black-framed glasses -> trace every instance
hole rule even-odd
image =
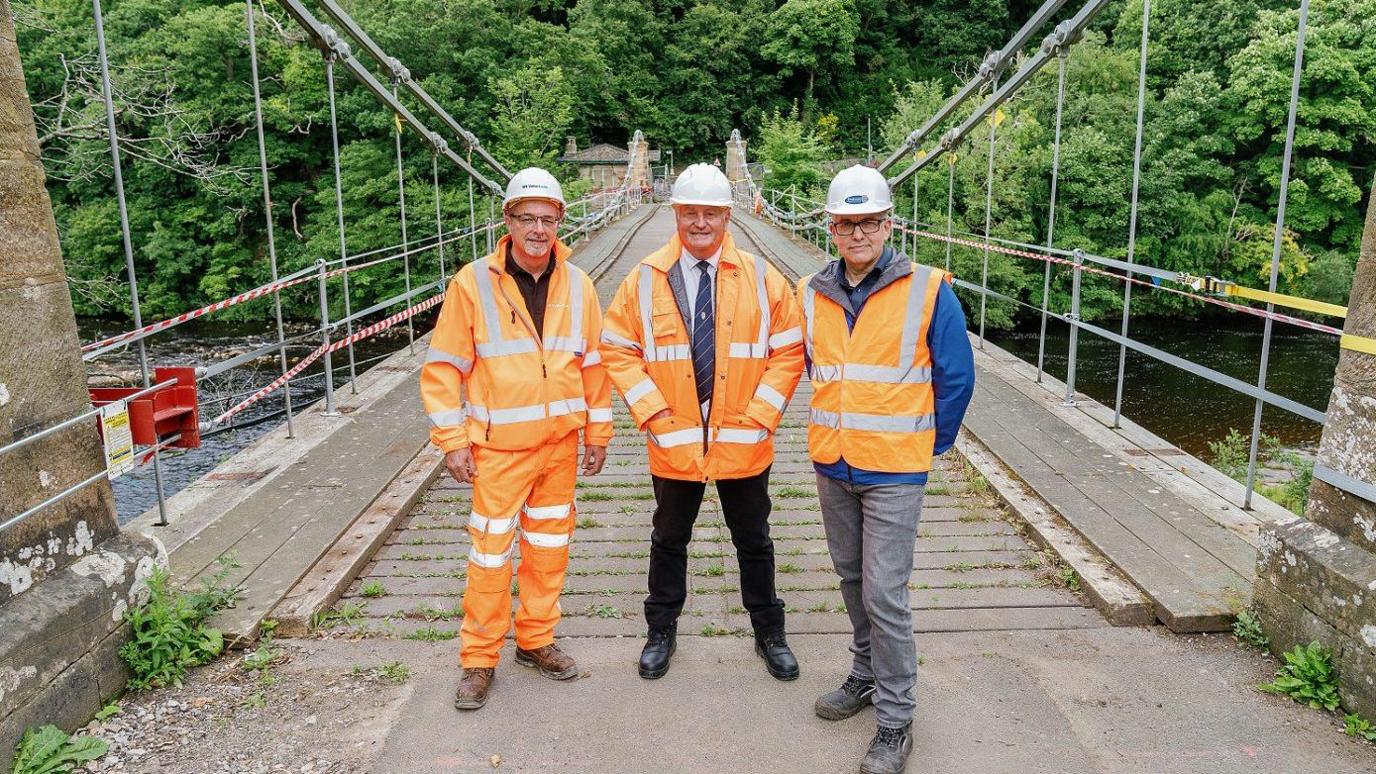
[[[523,228],[528,228],[533,226],[538,222],[541,226],[552,230],[558,227],[561,220],[560,218],[547,216],[539,217],[527,214],[519,214],[511,217]]]
[[[844,236],[854,235],[857,225],[864,234],[873,234],[878,232],[885,221],[877,219],[867,219],[860,221],[837,221],[833,222],[833,227],[837,235]]]

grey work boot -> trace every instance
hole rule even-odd
[[[910,723],[900,728],[879,727],[860,768],[861,774],[898,774],[904,771],[913,746],[913,740]]]
[[[866,680],[850,674],[841,687],[825,694],[818,698],[815,704],[815,712],[818,717],[829,720],[840,720],[852,717],[865,707],[872,704],[875,690],[874,680]]]

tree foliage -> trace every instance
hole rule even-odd
[[[552,161],[568,135],[622,145],[637,128],[679,165],[721,157],[732,128],[741,128],[757,158],[799,189],[821,187],[821,161],[862,155],[871,118],[886,151],[919,126],[1040,4],[978,0],[375,0],[344,3],[365,30],[510,168]],[[270,275],[241,0],[106,0],[106,22],[137,265],[148,317],[171,314],[259,284]],[[1253,284],[1265,283],[1269,269],[1297,16],[1292,2],[1243,0],[1222,6],[1175,0],[1153,3],[1136,261]],[[1281,289],[1341,302],[1350,284],[1376,152],[1376,0],[1313,0],[1281,270]],[[19,42],[79,313],[128,313],[89,6],[67,0],[14,0]],[[1126,258],[1141,0],[1110,5],[1069,57],[1055,243]],[[283,273],[339,256],[340,243],[324,64],[303,33],[272,3],[258,3],[258,38],[277,250]],[[350,252],[380,249],[401,242],[394,118],[348,75],[338,72],[338,104],[345,238]],[[990,224],[996,237],[1045,243],[1056,82],[1052,65],[1021,89],[997,130]],[[989,134],[982,128],[955,151],[955,168],[936,163],[918,176],[917,219],[944,226],[949,172],[957,230],[983,233]],[[408,236],[416,240],[436,233],[430,151],[423,138],[403,133]],[[486,216],[490,202],[479,195],[470,214],[466,176],[441,159],[439,196],[446,232]],[[996,288],[1032,304],[1040,304],[1041,266],[994,254],[989,269]],[[354,308],[402,291],[400,273],[373,272],[353,282]],[[1089,280],[1084,289],[1087,316],[1112,316],[1122,304],[1119,284]],[[1197,306],[1176,296],[1145,292],[1133,302],[1144,313],[1198,314]],[[983,252],[956,248],[951,259],[967,276],[983,272]],[[289,314],[314,316],[314,288],[287,294]],[[1052,307],[1065,309],[1070,281],[1058,270],[1052,284]],[[916,257],[944,265],[945,246],[920,242]],[[437,275],[437,255],[421,254],[412,263],[418,276]],[[227,317],[262,317],[266,301],[222,312]],[[897,206],[910,215],[914,191],[905,185]],[[990,320],[1009,324],[1014,312],[996,304]]]

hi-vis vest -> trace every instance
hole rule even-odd
[[[536,448],[586,426],[585,444],[606,445],[612,434],[609,382],[599,348],[601,310],[591,281],[583,271],[567,262],[570,249],[556,240],[542,334],[539,338],[514,279],[504,270],[510,236],[503,236],[493,253],[462,268],[449,284],[421,375],[421,396],[432,425],[431,440],[445,453],[471,445],[510,451]],[[460,387],[466,387],[466,400],[461,399]]]
[[[647,258],[625,278],[608,310],[602,335],[602,350],[609,373],[640,429],[647,431],[651,472],[661,477],[699,481],[748,477],[760,473],[774,461],[772,435],[800,379],[803,366],[802,334],[796,300],[783,276],[763,259],[737,250],[729,233],[723,244],[716,274],[715,313],[715,376],[710,412],[704,425],[696,390],[689,330],[678,307],[669,280],[669,273],[683,251],[678,236]],[[647,423],[649,417],[668,407],[672,416]]]
[[[805,343],[810,361],[810,378],[813,386],[808,435],[809,454],[813,461],[828,464],[844,457],[849,464],[862,469],[883,472],[924,472],[930,470],[935,438],[934,395],[931,384],[931,358],[926,339],[940,285],[951,277],[945,271],[911,263],[909,273],[870,295],[850,331],[841,306],[812,288],[813,274],[800,282],[799,293],[804,313]]]

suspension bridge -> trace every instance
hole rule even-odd
[[[26,729],[50,723],[72,731],[125,689],[122,617],[160,563],[183,588],[211,579],[242,588],[242,598],[212,620],[231,647],[285,654],[251,700],[221,698],[212,685],[243,683],[241,671],[207,667],[180,687],[126,699],[161,719],[161,702],[206,701],[205,722],[184,719],[175,739],[88,727],[111,741],[114,770],[548,771],[844,771],[871,731],[867,724],[826,724],[811,716],[811,701],[844,675],[850,628],[826,547],[806,445],[808,385],[804,379],[778,432],[772,489],[779,586],[804,675],[795,685],[764,680],[750,650],[728,533],[710,493],[694,532],[680,669],[655,685],[636,678],[652,498],[644,442],[619,399],[606,469],[581,483],[560,634],[587,674],[567,686],[501,670],[491,707],[458,720],[450,709],[468,545],[469,488],[450,479],[428,438],[416,380],[429,344],[425,328],[453,270],[491,250],[503,227],[495,204],[511,172],[334,1],[276,4],[319,52],[328,95],[338,253],[279,271],[272,171],[264,142],[257,33],[265,11],[249,0],[244,15],[271,281],[163,320],[143,320],[134,246],[100,1],[91,4],[133,327],[89,342],[78,342],[8,7],[0,0],[0,105],[0,159],[21,191],[0,201],[14,271],[0,278],[0,698],[0,762]],[[1226,638],[1240,612],[1255,610],[1276,651],[1316,639],[1332,650],[1344,709],[1376,719],[1376,458],[1370,375],[1376,356],[1374,220],[1347,308],[1277,292],[1309,3],[1301,1],[1269,287],[1165,271],[1136,250],[1151,2],[1144,2],[1129,226],[1124,259],[1102,256],[1055,238],[1067,56],[1107,1],[1048,1],[879,166],[897,192],[912,186],[914,211],[895,213],[894,248],[909,254],[979,256],[979,273],[957,274],[976,348],[977,395],[956,450],[936,464],[909,582],[920,653],[917,771],[1371,771],[1371,750],[1343,739],[1330,718],[1255,692],[1276,664]],[[1129,356],[1177,369],[1256,402],[1245,481],[1235,481],[1123,414]],[[670,208],[655,199],[648,138],[632,130],[619,185],[572,201],[561,235],[606,302],[625,274],[674,232]],[[395,245],[351,253],[343,201],[336,78],[350,78],[393,118],[400,215]],[[1049,200],[1026,203],[1047,221],[1044,243],[1015,242],[990,233],[1001,111],[1045,67],[1058,73]],[[723,154],[737,197],[731,228],[737,243],[797,281],[837,256],[819,202],[771,187],[737,131]],[[1253,382],[1131,336],[1132,293],[1167,293],[1260,322],[1260,371]],[[1288,412],[1324,426],[1308,506],[1299,516],[1255,492],[1264,411]],[[274,337],[216,362],[160,367],[146,355],[149,340],[190,321],[270,298]],[[1267,388],[1273,325],[1330,334],[1343,350],[1327,412]],[[279,425],[176,492],[163,485],[163,459],[223,430],[280,419]],[[956,229],[953,156],[987,152],[982,233]],[[1099,402],[1077,389],[1077,351],[1082,333],[1120,348],[1113,401]],[[1041,320],[1037,358],[1026,362],[985,337],[993,305],[1018,307]],[[111,483],[135,465],[152,467],[156,506],[122,525],[116,520]],[[85,390],[84,373],[101,358],[137,351],[141,384]],[[990,262],[1027,260],[1044,271],[1040,296],[1012,296],[990,279]],[[1116,329],[1080,317],[1081,290],[1090,282],[1112,283],[1123,295]],[[313,325],[288,333],[281,298],[292,291],[319,299]],[[917,188],[946,183],[946,221],[919,222]],[[432,201],[416,202],[405,159],[417,151],[430,157]],[[405,291],[356,308],[359,282],[400,275]],[[250,388],[214,394],[222,379],[270,359],[276,369]],[[1047,368],[1048,323],[1069,329],[1064,379]],[[452,169],[467,193],[462,220],[441,206]],[[392,684],[368,676],[382,663],[403,663],[411,677]],[[356,348],[383,335],[401,348],[369,361]],[[1052,308],[1049,287],[1069,277],[1070,306]],[[672,729],[648,720],[667,705],[682,718]]]

